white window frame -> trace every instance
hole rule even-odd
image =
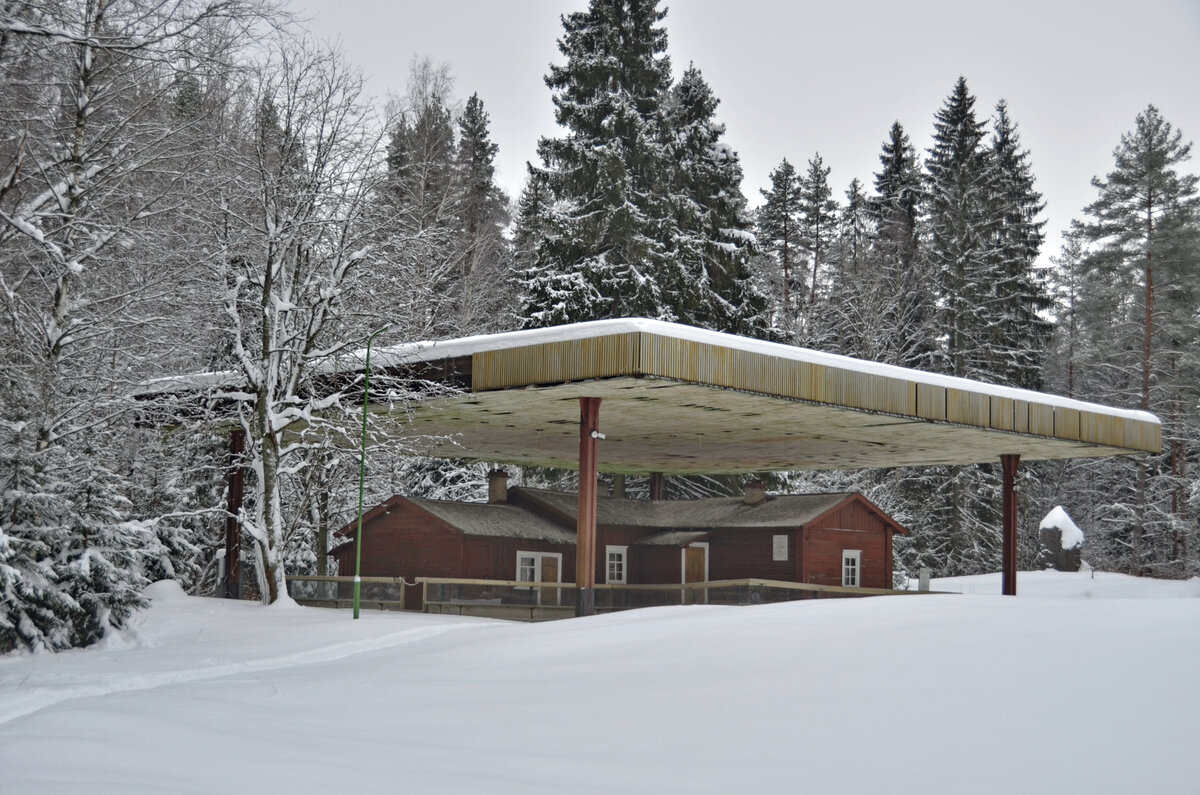
[[[628,546],[612,545],[606,545],[605,550],[605,580],[607,584],[627,584],[628,580],[628,565],[629,559],[628,550]],[[620,556],[620,563],[621,577],[613,579],[611,569],[612,562],[609,557],[615,554]]]
[[[841,583],[843,587],[862,587],[863,572],[862,569],[862,550],[842,550],[841,557]],[[852,560],[853,576],[854,582],[848,582],[848,572],[852,566],[846,565]]]
[[[562,553],[554,552],[548,552],[517,550],[516,555],[515,580],[523,582],[542,582],[541,575],[543,558],[551,557],[557,559],[557,583],[561,583],[563,574],[562,565]],[[533,558],[534,563],[533,568],[534,580],[523,580],[521,576],[521,557]],[[562,591],[554,589],[555,598],[551,599],[549,603],[557,604]],[[538,593],[538,603],[541,604],[545,589],[536,589]],[[532,588],[522,588],[527,591]]]

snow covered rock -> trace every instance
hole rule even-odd
[[[1084,537],[1082,530],[1076,525],[1062,506],[1055,506],[1043,519],[1039,526],[1039,551],[1036,563],[1038,568],[1053,568],[1060,571],[1074,572],[1079,571],[1081,563],[1081,553]]]

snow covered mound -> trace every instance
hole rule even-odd
[[[1134,577],[1129,575],[1091,570],[1086,567],[1080,572],[1036,571],[1021,571],[1017,577],[1017,593],[1020,598],[1102,598],[1127,599],[1200,598],[1200,578],[1185,580],[1166,580]],[[1001,573],[982,575],[932,579],[931,590],[974,595],[1000,595],[1002,586]],[[913,580],[910,586],[914,590],[917,584]]]
[[[155,603],[162,603],[182,600],[188,598],[179,583],[174,580],[159,580],[146,587],[143,591],[143,595]]]
[[[821,600],[750,607],[665,607],[534,625],[446,616],[365,611],[357,622],[348,611],[300,607],[277,612],[251,603],[187,597],[159,582],[138,629],[146,645],[0,658],[0,788],[5,792],[212,793],[215,780],[231,780],[248,790],[303,793],[342,791],[535,793],[792,792],[910,793],[1113,792],[1196,793],[1200,763],[1193,746],[1200,729],[1200,688],[1194,687],[1200,635],[1200,581],[1166,582],[1104,574],[1020,573],[1020,597],[933,595]],[[999,593],[999,577],[938,580],[936,587]]]

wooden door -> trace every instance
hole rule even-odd
[[[701,582],[705,580],[705,564],[706,552],[705,548],[689,546],[685,550],[684,583]]]
[[[540,565],[540,582],[545,583],[555,583],[559,581],[559,565],[558,558],[549,555],[541,557]],[[539,604],[555,605],[559,604],[559,588],[540,588],[539,593]]]

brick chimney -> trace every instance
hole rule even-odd
[[[506,471],[502,469],[493,469],[488,474],[488,504],[502,504],[507,503],[507,487],[508,475]]]
[[[760,481],[756,480],[745,485],[743,501],[747,505],[755,505],[762,502],[766,499],[766,492],[764,484]]]

